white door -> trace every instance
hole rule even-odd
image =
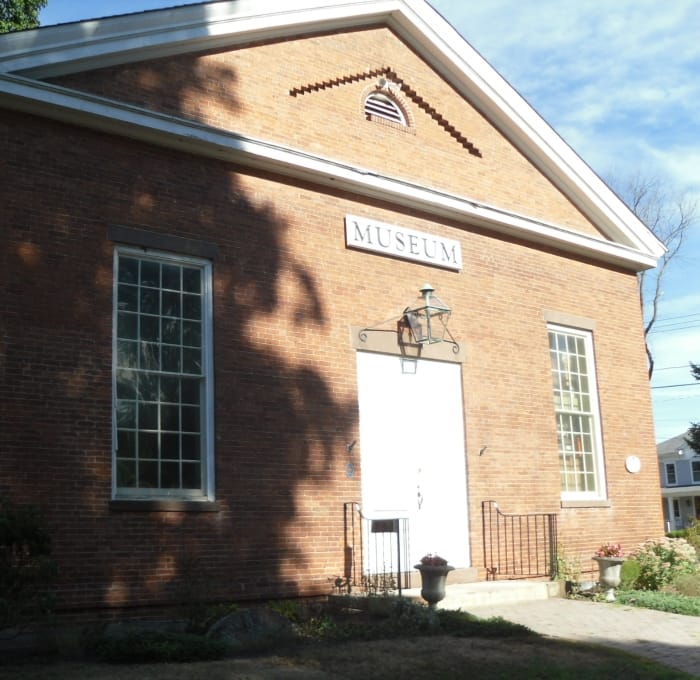
[[[461,376],[460,364],[423,360],[407,360],[400,357],[366,352],[357,352],[357,364],[360,419],[359,423],[362,475],[362,505],[364,515],[373,518],[408,517],[411,566],[427,553],[438,553],[456,567],[469,567],[468,525]]]

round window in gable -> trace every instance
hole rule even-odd
[[[380,92],[373,92],[366,97],[364,109],[365,115],[368,120],[379,118],[405,126],[407,123],[406,118],[402,110],[396,102],[390,97]]]

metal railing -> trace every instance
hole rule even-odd
[[[553,513],[515,514],[506,514],[501,512],[496,501],[482,501],[482,518],[484,561],[488,580],[495,580],[499,578],[553,577],[556,571],[557,515]]]
[[[400,596],[403,589],[410,587],[409,558],[409,523],[407,518],[372,518],[364,516],[358,502],[345,502],[344,507],[344,580],[338,587],[349,593],[356,589],[369,594],[385,593],[397,591]]]

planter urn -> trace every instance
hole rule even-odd
[[[620,585],[621,579],[621,567],[625,559],[622,557],[599,557],[597,556],[592,558],[598,563],[599,571],[599,582],[608,589],[606,595],[606,601],[615,601],[614,589]]]
[[[421,591],[421,597],[428,603],[430,607],[434,607],[439,602],[444,599],[447,574],[455,568],[449,565],[434,565],[418,564],[413,567],[420,572],[422,584]]]

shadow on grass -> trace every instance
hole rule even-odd
[[[433,611],[415,604],[399,602],[386,616],[378,617],[362,612],[313,607],[306,611],[293,607],[293,621],[297,634],[293,642],[287,638],[278,645],[272,641],[267,649],[214,661],[174,663],[129,663],[128,652],[119,660],[128,662],[117,665],[93,662],[73,662],[57,659],[50,662],[0,665],[0,680],[57,680],[61,678],[116,680],[138,677],[153,680],[220,680],[238,677],[260,680],[288,678],[320,679],[327,678],[360,678],[371,680],[402,678],[422,679],[475,678],[489,680],[499,678],[549,678],[686,679],[692,676],[618,650],[593,645],[548,639],[523,626],[499,618],[481,619],[465,612],[446,610]],[[171,661],[182,659],[170,649]],[[186,644],[194,644],[190,635]],[[204,658],[197,652],[194,658]]]

